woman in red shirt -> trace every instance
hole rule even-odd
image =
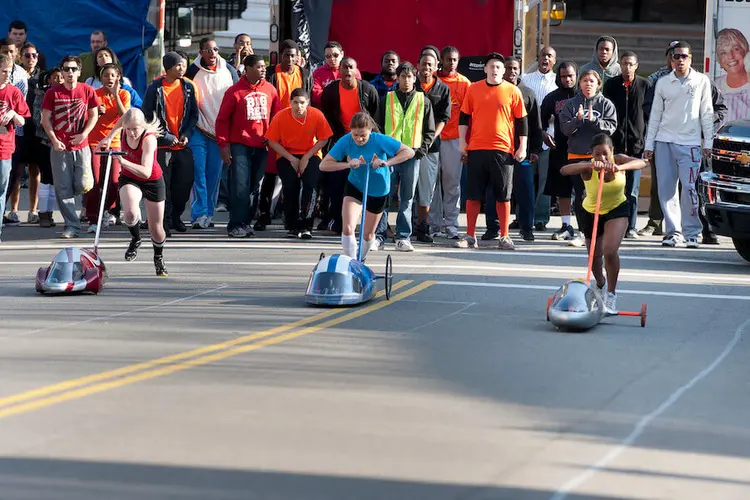
[[[148,225],[154,250],[154,262],[157,276],[168,276],[163,257],[163,251],[166,235],[163,225],[166,191],[162,170],[157,161],[157,138],[162,131],[158,121],[146,122],[142,110],[133,107],[122,116],[113,129],[99,145],[100,149],[109,149],[113,138],[122,131],[121,146],[124,154],[120,160],[121,170],[119,181],[119,192],[126,225],[133,237],[125,254],[125,261],[134,261],[137,257],[137,251],[141,244],[141,238],[139,233],[140,213],[140,200],[145,198]]]

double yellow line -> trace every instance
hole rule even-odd
[[[330,309],[313,316],[283,325],[228,341],[199,348],[145,362],[132,365],[39,388],[0,399],[0,418],[21,414],[63,402],[80,398],[127,385],[151,379],[221,360],[267,346],[277,344],[331,327],[376,311],[415,294],[433,285],[435,281],[426,281],[391,297],[391,301],[379,301],[326,321],[318,322],[341,313],[342,309]],[[411,279],[393,283],[393,291],[403,288],[412,283]],[[375,297],[379,298],[385,294],[381,291]]]

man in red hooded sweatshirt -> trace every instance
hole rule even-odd
[[[266,64],[261,56],[253,54],[246,57],[244,61],[245,71],[243,78],[227,90],[223,98],[216,121],[216,134],[222,160],[231,166],[231,179],[229,203],[230,218],[227,228],[230,237],[245,237],[254,235],[250,224],[253,216],[256,212],[260,182],[265,172],[268,155],[265,137],[271,118],[280,110],[280,103],[277,91],[266,79]],[[252,195],[252,207],[250,201]]]
[[[341,78],[340,71],[340,66],[344,56],[342,45],[335,41],[331,41],[326,44],[324,50],[325,64],[313,71],[312,105],[320,109],[321,107],[321,98],[323,90],[328,84]],[[361,80],[362,76],[357,68],[355,76],[357,80]]]

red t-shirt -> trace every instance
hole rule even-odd
[[[124,154],[124,158],[131,162],[138,164],[142,164],[143,146],[143,141],[145,137],[152,134],[145,133],[138,139],[137,147],[131,149],[126,137],[125,131],[123,129],[121,140],[122,151]],[[157,152],[158,148],[155,148],[151,175],[146,179],[143,178],[130,171],[125,168],[121,168],[121,175],[133,179],[143,181],[153,181],[162,177],[163,173],[161,168],[157,160]]]
[[[0,118],[4,117],[9,110],[13,110],[19,115],[25,118],[30,118],[30,113],[26,101],[20,90],[12,84],[7,83],[4,88],[0,89]],[[6,127],[0,127],[0,160],[11,160],[13,154],[15,150],[15,127],[12,121]]]
[[[52,126],[56,136],[65,146],[68,151],[79,150],[88,147],[88,138],[84,139],[81,144],[74,146],[70,144],[72,136],[79,134],[83,131],[89,116],[89,109],[100,107],[100,102],[93,88],[86,84],[78,83],[74,89],[70,90],[62,86],[54,86],[47,91],[43,100],[42,109],[52,112]]]

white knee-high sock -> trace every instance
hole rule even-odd
[[[364,240],[363,242],[362,255],[362,262],[366,261],[367,256],[373,245],[375,239],[371,240]]]
[[[342,245],[344,254],[348,256],[353,259],[357,259],[357,250],[358,248],[357,241],[354,235],[342,235]]]

